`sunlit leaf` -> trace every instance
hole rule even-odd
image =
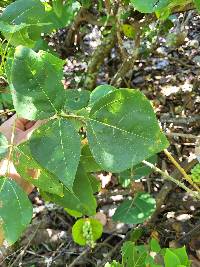
[[[102,224],[97,220],[90,218],[86,218],[88,219],[80,219],[76,221],[72,228],[72,236],[74,241],[78,244],[83,246],[87,244],[87,241],[92,241],[96,242],[95,241],[100,238],[102,234],[103,228]],[[88,240],[87,239],[87,233],[84,233],[84,225],[88,223],[91,230],[91,234],[88,238]]]
[[[148,219],[152,214],[155,210],[156,206],[156,202],[154,198],[153,198],[147,193],[137,193],[137,195],[131,200],[126,200],[119,206],[115,212],[115,213],[112,218],[116,221],[119,221],[130,224],[136,224],[141,223]]]
[[[116,90],[116,88],[110,85],[101,85],[97,87],[91,92],[90,97],[89,106],[93,106],[95,103],[96,102],[102,98],[104,96]]]
[[[96,161],[102,168],[102,169],[114,172],[121,172],[135,165],[168,147],[169,143],[164,135],[161,131],[152,107],[148,99],[139,91],[131,89],[123,89],[114,91],[108,94],[95,103],[90,112],[87,124],[87,133],[90,149]]]
[[[50,172],[54,174],[64,185],[70,189],[72,189],[80,157],[80,138],[70,121],[61,119],[59,120],[52,120],[47,123],[34,132],[30,141],[30,146],[31,152],[33,156],[38,162],[41,166],[45,168]]]
[[[70,111],[79,110],[87,106],[89,101],[90,96],[90,92],[86,90],[79,90],[73,89],[69,89],[65,91],[66,96],[66,100],[64,108],[67,110],[65,111]]]
[[[10,70],[9,81],[11,88],[12,95],[14,106],[18,115],[22,117],[30,120],[47,118],[52,116],[59,111],[60,111],[64,104],[64,90],[63,86],[61,82],[62,76],[62,69],[63,61],[56,57],[46,52],[42,51],[36,53],[32,50],[22,46],[18,46],[16,50],[13,62]]]

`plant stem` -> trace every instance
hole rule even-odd
[[[183,176],[185,180],[193,186],[193,188],[194,188],[199,192],[200,192],[200,188],[194,183],[190,177],[186,172],[175,159],[167,149],[165,149],[164,152],[165,154],[174,165],[180,172]]]
[[[12,129],[11,137],[11,141],[9,142],[11,142],[9,146],[8,159],[6,171],[6,175],[7,177],[9,176],[10,166],[10,162],[12,157],[12,153],[14,145],[15,129],[16,125],[16,121],[14,121]]]
[[[152,169],[156,172],[160,173],[164,178],[170,181],[171,181],[183,189],[194,197],[198,199],[199,200],[200,200],[200,196],[198,192],[195,192],[190,189],[186,186],[185,185],[185,184],[176,179],[164,172],[160,169],[155,166],[151,163],[147,161],[144,160],[143,162],[142,160],[143,164],[144,164]]]
[[[170,132],[171,133],[168,132],[166,133],[165,134],[165,135],[173,137],[180,137],[190,139],[200,139],[200,136],[196,136],[191,134],[178,133]]]
[[[16,110],[14,109],[10,109],[12,110],[8,110],[4,112],[0,113],[0,116],[2,116],[11,112],[14,112]]]
[[[65,114],[58,114],[58,116],[64,118],[69,119],[73,119],[78,120],[85,124],[86,122],[85,121],[85,117],[84,116],[80,116],[73,114],[67,114],[63,113]]]

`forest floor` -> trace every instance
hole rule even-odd
[[[124,188],[118,181],[114,174],[108,173],[97,173],[97,177],[102,181],[102,189],[97,196],[98,204],[98,215],[104,223],[104,233],[94,249],[79,246],[74,243],[71,236],[71,229],[75,219],[67,214],[63,209],[53,204],[44,202],[36,189],[30,196],[34,206],[34,217],[32,223],[24,234],[21,240],[14,246],[5,251],[4,258],[0,266],[36,266],[41,267],[46,266],[50,267],[59,266],[104,266],[106,262],[120,258],[120,247],[128,232],[134,226],[114,223],[111,218],[118,204],[131,193],[141,190],[145,190],[151,193],[156,197],[159,193],[161,198],[164,182],[161,176],[154,173],[137,182],[132,182],[130,187]],[[171,143],[170,150],[179,162],[190,161],[194,158],[195,148],[197,139],[193,136],[198,136],[200,131],[200,23],[200,17],[194,13],[188,23],[188,34],[186,39],[180,47],[167,47],[164,42],[160,41],[160,46],[145,59],[136,61],[130,80],[124,80],[124,87],[139,88],[151,100],[161,124]],[[200,203],[191,198],[186,192],[174,186],[169,192],[152,223],[139,242],[146,243],[151,236],[156,236],[163,247],[177,247],[185,244],[195,267],[200,266]],[[89,56],[96,48],[100,42],[98,27],[94,27],[91,33],[86,34],[81,43],[78,51],[68,55],[64,69],[65,83],[65,88],[79,88],[84,78]],[[105,62],[97,80],[98,84],[107,83],[115,72],[119,62],[114,48],[111,55]],[[163,170],[167,169],[170,174],[175,168],[168,160],[165,155],[161,153],[158,160],[159,167]],[[51,38],[52,47],[58,47],[66,31],[61,31]],[[131,42],[126,41],[126,46],[131,46]]]

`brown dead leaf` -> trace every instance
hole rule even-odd
[[[97,212],[95,216],[94,215],[94,219],[99,220],[97,221],[101,221],[99,222],[104,226],[105,226],[107,222],[107,218],[105,214],[101,212]]]
[[[142,182],[138,182],[134,181],[131,183],[131,190],[133,193],[134,194],[138,192],[144,192],[145,191],[144,186]]]

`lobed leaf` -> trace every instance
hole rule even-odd
[[[161,248],[158,241],[154,238],[152,238],[150,242],[150,245],[151,251],[158,253],[161,251]]]

